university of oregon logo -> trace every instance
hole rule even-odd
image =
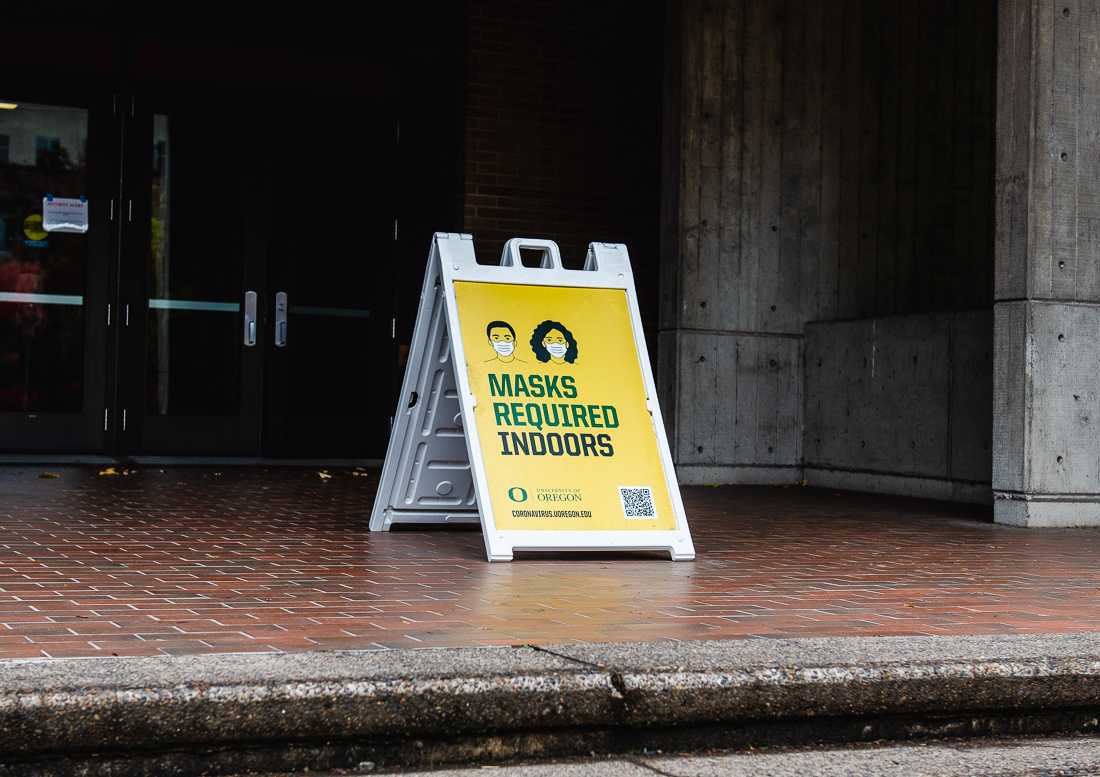
[[[507,492],[508,496],[511,501],[521,503],[526,501],[528,497],[528,493],[524,488],[517,486],[513,486]]]

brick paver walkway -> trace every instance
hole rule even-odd
[[[211,653],[346,648],[374,649],[497,644],[789,636],[1014,633],[1100,630],[1100,530],[1027,531],[992,525],[988,510],[919,501],[794,488],[684,488],[685,499],[699,557],[695,563],[608,556],[535,557],[508,564],[488,565],[477,530],[417,530],[370,536],[367,523],[377,472],[359,478],[338,469],[325,481],[313,469],[214,470],[144,468],[131,476],[99,477],[94,469],[64,469],[56,479],[41,479],[42,469],[0,469],[0,658]]]

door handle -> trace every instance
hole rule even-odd
[[[256,343],[257,295],[256,291],[246,291],[244,297],[244,321],[243,344],[247,347],[254,347]]]
[[[282,348],[286,346],[287,338],[288,314],[288,297],[286,292],[279,291],[275,296],[275,338],[274,343],[276,347]]]

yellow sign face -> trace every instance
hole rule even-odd
[[[632,329],[626,290],[539,286],[455,280],[453,284],[470,387],[476,399],[474,413],[497,530],[644,531],[677,529],[652,418],[646,406],[645,384]]]

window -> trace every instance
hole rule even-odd
[[[35,152],[36,166],[41,167],[57,167],[61,157],[61,148],[60,139],[56,137],[42,136],[35,136]]]

